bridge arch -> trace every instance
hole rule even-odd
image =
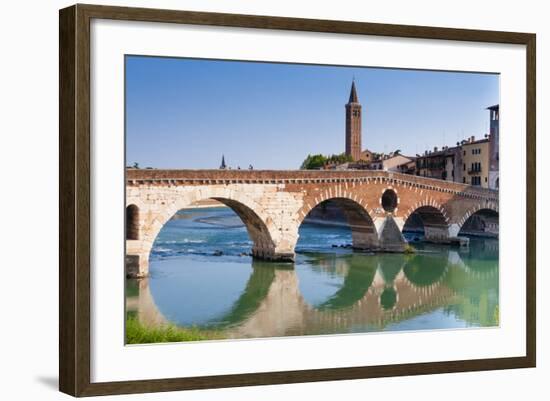
[[[415,213],[422,211],[433,214],[436,218],[439,223],[449,224],[449,214],[445,207],[437,202],[426,199],[416,203],[406,211],[402,217],[404,222],[405,222]]]
[[[499,226],[499,217],[498,206],[491,204],[486,205],[477,205],[466,212],[458,223],[459,231],[460,234],[465,234],[475,232],[493,236],[498,236]]]
[[[224,204],[230,208],[238,215],[245,225],[247,229],[249,237],[253,241],[252,256],[268,259],[273,257],[275,249],[275,245],[268,228],[265,222],[253,209],[238,201],[231,199],[215,197],[216,198],[211,198]]]
[[[234,211],[242,221],[247,229],[248,234],[253,243],[252,252],[254,256],[270,258],[268,257],[274,250],[275,246],[269,230],[266,223],[254,209],[258,210],[257,206],[245,199],[238,200],[224,197],[214,196],[204,199],[213,199],[225,205]],[[184,209],[190,205],[178,201],[167,207],[151,224],[148,231],[148,238],[151,243],[151,247],[163,226],[180,210]]]
[[[499,213],[499,208],[497,203],[491,202],[488,202],[480,204],[479,203],[468,209],[460,219],[457,224],[461,227],[468,219],[471,216],[478,212],[485,210],[491,211],[497,214]]]
[[[156,239],[161,230],[165,225],[179,210],[187,208],[200,201],[212,199],[224,204],[230,208],[240,217],[247,229],[248,234],[253,243],[252,252],[253,256],[266,259],[270,259],[276,257],[276,248],[273,238],[278,234],[274,225],[270,222],[271,218],[265,213],[263,208],[245,192],[235,191],[224,187],[204,191],[174,192],[166,192],[163,201],[150,205],[146,204],[140,209],[141,237],[132,253],[139,255],[138,272],[134,272],[132,267],[129,276],[146,276],[148,272],[148,264],[151,250]]]
[[[423,231],[425,239],[434,241],[445,240],[449,239],[449,220],[447,212],[444,207],[434,202],[422,202],[415,205],[408,210],[403,217],[404,222],[402,231]]]
[[[361,209],[370,217],[368,210],[368,205],[365,199],[360,196],[357,196],[351,189],[347,190],[342,190],[336,186],[332,186],[325,189],[316,196],[309,195],[310,200],[305,202],[301,209],[299,210],[297,222],[299,226],[309,213],[314,209],[325,202],[329,201],[342,202],[348,202],[349,205],[355,205]]]
[[[336,197],[322,197],[317,203],[309,204],[305,204],[297,221],[298,229],[307,217],[311,217],[319,208],[334,207],[339,209],[343,214],[352,234],[352,246],[356,249],[377,249],[379,245],[379,240],[377,230],[373,220],[367,210],[367,205],[359,199],[356,200],[351,198],[334,196]]]
[[[139,240],[140,234],[139,236],[140,228],[140,212],[139,207],[135,204],[129,204],[126,208],[126,217],[125,215],[126,223],[126,240]]]

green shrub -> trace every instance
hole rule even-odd
[[[174,342],[195,341],[219,339],[223,338],[221,333],[194,328],[182,328],[172,324],[163,325],[158,327],[148,327],[140,323],[135,316],[128,316],[126,322],[126,344],[140,344],[155,343]]]

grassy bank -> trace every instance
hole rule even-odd
[[[135,316],[128,316],[126,322],[126,344],[133,344],[161,343],[170,342],[197,341],[205,340],[224,339],[220,332],[202,330],[195,328],[183,328],[173,325],[165,325],[157,327],[148,327],[141,324]]]

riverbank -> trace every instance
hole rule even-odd
[[[140,323],[137,318],[133,316],[128,316],[126,322],[126,344],[143,344],[154,343],[177,342],[191,341],[214,340],[226,338],[220,332],[203,330],[196,328],[184,328],[171,324],[155,327],[148,327]]]

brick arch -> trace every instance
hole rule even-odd
[[[246,226],[249,236],[253,242],[252,252],[253,256],[265,258],[269,259],[275,250],[275,245],[271,234],[264,220],[251,208],[240,202],[231,199],[214,197],[214,199],[224,204],[232,209],[240,218]]]
[[[205,191],[192,191],[188,193],[176,193],[166,196],[172,200],[167,199],[164,205],[158,210],[149,209],[150,219],[142,228],[143,238],[143,249],[148,258],[154,242],[164,225],[180,210],[188,207],[198,201],[209,199],[214,199],[224,204],[229,207],[241,218],[247,229],[250,238],[253,242],[253,247],[252,252],[254,256],[262,257],[268,259],[275,249],[273,238],[274,230],[269,223],[269,218],[255,200],[251,199],[246,193],[238,191],[233,191],[228,188],[218,188]]]
[[[309,195],[305,200],[302,208],[298,211],[297,224],[299,227],[307,215],[316,207],[322,203],[329,200],[345,199],[355,203],[363,209],[369,216],[372,220],[372,210],[369,212],[367,201],[361,196],[359,196],[349,189],[343,189],[339,186],[334,186],[323,190],[318,196]]]
[[[449,225],[450,223],[450,215],[449,211],[447,211],[445,207],[436,200],[432,198],[425,198],[419,201],[418,201],[408,208],[401,217],[403,220],[403,224],[405,224],[408,218],[416,211],[421,208],[432,208],[438,210],[444,218],[446,224]]]
[[[459,219],[457,223],[460,229],[468,219],[473,215],[478,212],[482,210],[489,210],[499,214],[499,207],[497,203],[493,202],[488,202],[484,203],[477,203],[466,211],[463,216]]]
[[[353,247],[359,249],[377,249],[379,246],[379,240],[377,230],[372,217],[368,210],[366,200],[353,195],[350,191],[337,191],[325,190],[322,194],[314,199],[314,202],[305,202],[303,207],[298,213],[296,228],[298,230],[305,218],[311,211],[325,202],[330,201],[339,206],[346,217],[349,226],[351,230]]]

